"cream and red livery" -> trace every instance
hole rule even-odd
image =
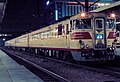
[[[101,13],[90,12],[86,13],[85,12],[81,12],[81,13],[64,20],[48,26],[42,28],[32,32],[13,39],[5,42],[5,46],[11,47],[11,48],[20,50],[24,51],[38,54],[42,53],[42,55],[51,57],[58,58],[64,60],[86,61],[90,61],[107,60],[113,60],[114,58],[115,44],[115,17],[106,16],[105,14]]]

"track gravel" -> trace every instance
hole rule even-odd
[[[34,56],[33,55],[31,56],[27,54],[22,53],[13,51],[11,50],[7,50],[7,52],[10,51],[12,53],[14,53],[14,55],[18,55],[36,64],[49,70],[69,80],[72,82],[120,82],[120,78],[113,77],[111,76],[96,72],[86,69],[82,67],[81,68],[79,67],[74,66],[67,64],[59,62],[52,61],[45,58],[44,57]]]

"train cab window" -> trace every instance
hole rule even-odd
[[[79,20],[76,19],[76,27],[74,28],[79,29],[90,29],[91,27],[91,19],[87,19]]]
[[[116,30],[119,31],[120,31],[120,23],[116,24]]]
[[[113,19],[108,19],[107,22],[108,28],[114,29],[115,27],[115,20]]]
[[[103,20],[96,20],[96,28],[103,28]]]

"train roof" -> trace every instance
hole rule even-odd
[[[120,1],[116,1],[118,2],[115,2],[107,6],[104,6],[91,11],[89,12],[99,12],[109,9],[113,7],[118,6],[120,5]]]
[[[64,24],[64,23],[69,21],[69,19],[68,19],[58,22],[55,23],[45,27],[41,28],[30,33],[29,32],[30,35],[38,33],[47,31],[51,29],[55,29],[53,28],[58,27],[59,24]]]

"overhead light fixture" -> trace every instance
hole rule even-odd
[[[46,3],[46,5],[49,5],[50,3],[50,1],[48,0]]]
[[[7,39],[3,38],[3,42],[4,41]]]

